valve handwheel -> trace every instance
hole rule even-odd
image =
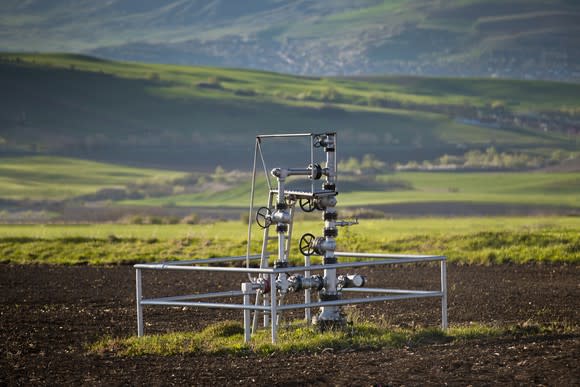
[[[322,137],[319,135],[315,135],[313,138],[313,147],[316,148],[320,148],[322,145]]]
[[[299,249],[302,254],[302,255],[309,256],[313,254],[314,252],[314,248],[313,243],[315,239],[314,235],[309,233],[305,233],[301,238],[299,242]]]
[[[265,207],[260,207],[262,208],[259,208],[256,214],[256,221],[259,226],[263,229],[268,227],[272,224],[271,217],[271,211],[269,208]]]
[[[301,208],[304,212],[313,212],[316,208],[312,200],[310,199],[301,198],[299,202],[299,204]]]

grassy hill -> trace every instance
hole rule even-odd
[[[0,165],[0,199],[21,200],[56,200],[69,199],[93,193],[100,190],[125,188],[129,184],[157,183],[162,184],[183,175],[183,173],[176,172],[127,167],[119,165],[100,163],[77,159],[43,156],[36,156],[32,157],[24,157],[2,158]]]
[[[433,159],[447,153],[462,153],[470,149],[492,146],[511,152],[549,153],[557,149],[577,150],[578,112],[580,105],[580,85],[552,82],[404,77],[314,78],[245,70],[116,62],[75,55],[0,54],[0,97],[3,103],[0,107],[0,147],[6,151],[46,152],[148,166],[190,170],[213,170],[216,165],[249,169],[254,136],[259,133],[337,130],[341,143],[341,157],[370,153],[387,162]]]
[[[233,0],[174,0],[159,2],[136,0],[114,0],[105,2],[56,0],[30,0],[26,1],[5,1],[0,4],[0,50],[14,50],[83,52],[116,59],[163,63],[174,63],[251,68],[312,75],[385,73],[456,76],[497,76],[515,78],[578,79],[580,51],[575,39],[580,31],[580,6],[577,1],[563,0],[546,1],[540,0],[451,0],[441,1],[419,0],[378,0],[298,1],[255,0],[250,3]]]

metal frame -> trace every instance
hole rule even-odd
[[[270,327],[272,344],[276,342],[280,313],[287,310],[304,308],[305,320],[310,324],[312,320],[311,308],[321,308],[317,320],[322,328],[346,322],[338,307],[346,305],[418,298],[436,297],[441,299],[441,325],[444,330],[448,327],[447,306],[446,257],[437,255],[410,255],[376,254],[336,251],[337,228],[358,222],[337,221],[336,203],[337,163],[337,144],[336,131],[317,134],[309,133],[258,135],[256,139],[253,162],[246,252],[245,256],[215,258],[134,265],[136,272],[137,329],[139,337],[144,334],[143,308],[147,305],[186,306],[243,310],[244,332],[244,342],[250,341],[252,332],[258,330],[258,315],[262,313],[264,328]],[[240,290],[235,290],[151,298],[143,298],[142,270],[165,270],[222,272],[247,274],[248,280],[242,283]],[[440,261],[440,286],[438,290],[418,290],[356,287],[364,285],[364,276],[354,274],[359,280],[348,283],[343,275],[339,285],[336,269],[424,262]],[[316,237],[312,234],[304,234],[300,243],[301,254],[316,254],[321,256],[323,264],[311,264],[309,255],[304,256],[305,262],[303,266],[290,267],[289,262],[290,245],[292,238],[294,207],[297,201],[307,198],[308,210],[300,203],[300,207],[307,212],[316,209],[323,211],[324,235]],[[262,150],[262,144],[264,139],[294,138],[310,138],[310,166],[295,168],[283,168],[278,166],[268,171]],[[264,170],[268,191],[268,202],[264,213],[257,211],[256,220],[263,229],[261,254],[252,256],[252,233],[257,169],[260,161]],[[310,179],[310,191],[289,190],[286,179],[295,176]],[[284,304],[284,296],[290,291],[299,291],[304,289],[304,303]],[[277,259],[273,268],[269,266],[268,244],[270,239],[277,239]],[[325,167],[314,163],[314,148],[320,148],[324,153]],[[214,299],[241,297],[241,303],[218,302]],[[227,266],[231,262],[246,261],[246,267],[238,268]],[[276,224],[277,237],[270,237],[269,228],[271,224]],[[338,263],[337,257],[355,258],[354,262]],[[321,190],[315,190],[315,180],[325,179]],[[311,296],[313,291],[318,292],[320,301],[313,303]],[[259,268],[249,267],[252,260],[259,260]],[[305,249],[301,241],[306,237],[310,238]],[[270,174],[276,179],[277,186],[273,187]],[[322,275],[310,276],[313,271],[322,272]],[[257,218],[262,213],[263,225]],[[343,294],[352,296],[342,299]]]
[[[310,308],[346,305],[418,298],[441,298],[441,329],[448,329],[447,305],[446,257],[434,255],[407,255],[336,252],[336,256],[358,258],[370,258],[374,260],[339,263],[328,265],[310,265],[310,257],[305,256],[305,265],[285,268],[238,268],[222,266],[199,266],[205,264],[225,263],[246,260],[247,256],[214,258],[198,260],[166,262],[134,265],[136,272],[136,292],[138,336],[144,336],[143,306],[148,305],[182,306],[243,310],[244,330],[244,341],[249,342],[251,335],[251,311],[265,313],[271,315],[271,334],[272,344],[277,342],[278,318],[279,312],[295,309],[305,309],[305,319],[310,323]],[[355,294],[364,293],[379,295],[320,302],[311,302],[311,289],[305,290],[305,303],[279,305],[276,291],[270,291],[270,305],[261,305],[251,302],[251,296],[258,294],[250,282],[242,283],[241,290],[236,290],[154,298],[143,298],[142,270],[204,271],[255,274],[261,274],[269,277],[271,289],[276,289],[275,280],[277,273],[304,272],[307,276],[312,271],[334,268],[344,268],[440,261],[440,290],[420,290],[373,288],[344,288],[342,292]],[[194,301],[224,297],[242,297],[241,303]],[[261,255],[253,255],[248,258],[252,260],[260,259]]]

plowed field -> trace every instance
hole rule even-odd
[[[580,385],[580,335],[572,333],[555,333],[516,337],[509,337],[375,350],[326,350],[314,353],[259,355],[198,355],[123,357],[107,354],[101,355],[88,353],[85,346],[105,336],[126,336],[135,334],[134,269],[128,266],[102,267],[78,266],[33,266],[1,265],[0,270],[0,385],[80,385],[218,385],[222,384],[287,385],[441,385],[446,383],[452,385]],[[580,321],[580,267],[573,265],[520,265],[468,266],[450,265],[448,269],[449,295],[449,320],[452,325],[472,322],[503,325],[531,323],[577,326]],[[145,311],[146,333],[199,329],[213,322],[228,319],[241,320],[241,312],[188,308],[147,307]],[[219,274],[189,273],[185,274],[145,272],[144,277],[145,296],[175,294],[202,290],[239,289],[240,278]],[[356,313],[364,318],[385,319],[391,324],[410,326],[438,325],[440,316],[439,302],[435,300],[410,300],[359,306]],[[437,288],[438,268],[429,265],[380,269],[361,269],[373,286],[416,288]]]

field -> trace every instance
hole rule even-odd
[[[32,157],[2,158],[0,165],[0,199],[29,200],[55,200],[72,198],[89,194],[93,194],[97,191],[110,188],[125,188],[128,183],[136,184],[147,182],[155,182],[159,184],[180,177],[184,173],[141,168],[134,168],[111,164],[94,162],[85,160],[50,156],[35,156]]]
[[[541,262],[580,263],[580,220],[576,217],[506,218],[481,218],[393,220],[362,220],[360,224],[341,231],[337,240],[340,251],[367,251],[401,253],[436,253],[446,255],[451,262],[487,264]],[[246,251],[247,226],[238,221],[198,225],[78,225],[63,226],[52,225],[22,225],[0,226],[0,254],[2,262],[24,264],[117,264],[236,255],[244,255]],[[320,222],[299,222],[293,233],[299,236],[306,232],[318,233]],[[260,246],[261,232],[253,229],[252,253],[258,253]],[[301,262],[296,243],[292,247],[292,262]]]
[[[314,347],[306,351],[276,351],[264,354],[241,350],[235,353],[180,352],[163,355],[122,355],[122,347],[96,352],[89,350],[96,342],[113,338],[126,338],[135,335],[134,272],[130,266],[97,267],[89,266],[3,265],[0,275],[2,298],[0,318],[3,355],[0,359],[0,381],[8,385],[31,384],[188,384],[211,385],[222,382],[249,385],[353,385],[422,385],[426,383],[458,385],[477,384],[513,384],[576,385],[580,377],[577,361],[579,357],[578,265],[453,265],[449,267],[449,318],[453,329],[478,324],[489,327],[489,332],[505,332],[450,341],[437,334],[430,340],[406,342],[402,345],[356,348]],[[226,320],[241,321],[241,313],[207,309],[150,307],[145,310],[146,334],[198,331],[213,323]],[[393,329],[421,330],[438,324],[438,302],[399,301],[358,308],[352,312],[371,322],[385,321]],[[149,273],[144,277],[147,295],[181,293],[218,288],[237,289],[240,283],[231,276],[166,276]],[[404,269],[380,270],[361,269],[375,286],[435,287],[437,279],[436,269],[418,266]],[[241,339],[237,330],[221,339]]]
[[[435,300],[390,302],[345,309],[355,324],[350,332],[321,335],[301,327],[297,337],[289,323],[300,316],[294,313],[283,316],[280,348],[264,344],[242,345],[238,312],[211,309],[148,307],[145,312],[147,338],[135,339],[134,273],[129,263],[245,254],[246,225],[239,221],[186,225],[134,225],[112,224],[66,225],[0,225],[0,254],[2,258],[0,318],[4,355],[0,360],[0,382],[11,384],[113,383],[150,384],[210,384],[234,380],[241,384],[388,384],[423,385],[426,380],[437,384],[508,383],[574,385],[580,378],[575,362],[578,357],[578,263],[580,259],[579,217],[465,217],[376,220],[362,219],[360,224],[341,231],[338,240],[340,250],[410,253],[446,254],[450,260],[448,272],[450,332],[437,331],[440,304]],[[222,289],[237,289],[242,278],[236,275],[175,274],[148,272],[144,274],[146,297]],[[374,287],[437,288],[438,269],[430,265],[411,265],[382,269],[360,268]],[[299,221],[295,233],[320,232],[320,221]],[[292,263],[300,263],[295,245],[292,250]],[[257,250],[258,231],[254,231],[253,250]],[[295,337],[286,344],[283,337]]]
[[[525,204],[535,206],[580,208],[580,176],[577,172],[565,173],[522,172],[514,173],[505,172],[495,173],[491,172],[483,173],[434,173],[400,172],[386,175],[376,175],[376,182],[366,182],[363,189],[357,187],[357,180],[350,181],[342,179],[339,184],[345,186],[338,199],[341,206],[351,207],[403,203],[439,202],[459,202],[520,205]],[[218,207],[240,207],[240,198],[249,198],[250,184],[246,183],[218,192],[204,192],[192,194],[186,194],[140,200],[126,200],[120,204],[154,206],[166,206],[170,205],[188,207],[199,206]],[[388,189],[389,184],[403,188]]]

